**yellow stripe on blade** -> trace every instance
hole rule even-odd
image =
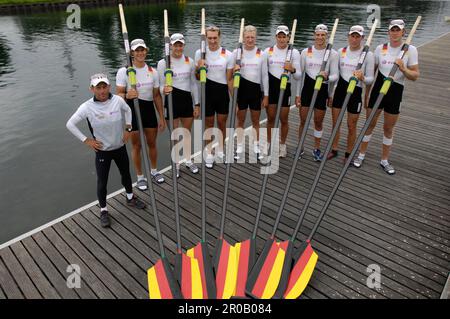
[[[148,271],[147,273],[148,275],[148,279],[149,295],[150,299],[161,299],[161,295],[159,287],[158,282],[156,275],[155,267],[151,267]]]
[[[281,276],[282,271],[285,257],[285,251],[279,247],[278,251],[277,256],[274,263],[263,293],[261,299],[268,299],[272,298],[276,291],[278,287]]]
[[[197,259],[191,257],[191,281],[192,295],[192,299],[203,299],[203,292],[202,281],[201,277],[199,264]]]
[[[295,284],[289,292],[285,295],[285,299],[296,299],[301,295],[308,284],[312,275],[313,272],[318,259],[318,255],[314,252],[313,252],[308,262],[300,276],[297,280]]]
[[[229,252],[227,268],[227,271],[224,289],[222,297],[222,299],[230,299],[235,294],[237,282],[238,267],[236,247],[230,245]]]

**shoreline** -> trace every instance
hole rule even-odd
[[[29,14],[45,12],[61,11],[65,11],[70,4],[78,4],[81,9],[86,8],[91,8],[115,6],[121,3],[125,5],[131,5],[155,3],[159,3],[170,2],[167,0],[52,0],[46,2],[38,0],[30,2],[34,0],[22,0],[25,1],[31,1],[29,2],[0,4],[0,15],[13,14]]]

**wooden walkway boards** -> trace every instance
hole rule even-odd
[[[381,122],[376,128],[364,165],[361,169],[350,168],[313,241],[319,260],[310,283],[301,298],[440,298],[450,270],[450,167],[447,162],[450,157],[450,83],[448,79],[450,60],[441,53],[450,50],[450,33],[418,49],[420,56],[421,78],[417,83],[407,82],[402,112],[395,134],[391,160],[397,171],[397,175],[389,176],[379,167],[382,137]],[[151,209],[136,210],[126,207],[124,193],[107,200],[113,221],[111,229],[102,229],[99,224],[99,208],[95,206],[33,234],[0,250],[0,298],[148,298],[146,271],[158,258],[158,248]],[[226,234],[227,239],[233,243],[249,237],[254,220],[262,178],[258,164],[237,164],[232,167]],[[259,231],[258,252],[270,232],[290,168],[296,142],[299,111],[292,109],[290,119],[291,126],[288,144],[289,157],[281,160],[279,172],[270,177]],[[318,165],[311,157],[312,141],[310,128],[305,157],[299,163],[278,235],[283,240],[290,236],[299,212],[305,200]],[[200,238],[200,176],[183,171],[179,183],[184,248],[193,246]],[[207,170],[207,234],[211,249],[218,234],[224,182],[225,165],[216,165],[213,170]],[[175,250],[175,227],[173,210],[171,176],[166,173],[166,183],[155,187],[164,240],[171,261]],[[309,232],[342,166],[342,157],[328,162],[298,239],[304,239]],[[81,271],[81,288],[73,289],[67,288],[68,265],[77,264]],[[381,270],[381,288],[368,288],[368,265],[378,265]],[[327,113],[324,144],[330,133],[330,114]],[[343,129],[340,149],[344,149],[346,133]],[[138,191],[140,197],[148,202],[148,196]]]

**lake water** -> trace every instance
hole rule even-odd
[[[10,16],[0,16],[0,244],[61,216],[96,199],[95,193],[96,179],[94,165],[94,154],[67,131],[64,124],[80,104],[89,98],[88,81],[90,74],[101,71],[107,73],[114,81],[117,69],[125,64],[125,59],[117,6],[97,9],[82,9],[81,14],[81,28],[76,30],[67,27],[66,20],[70,13],[58,12]],[[169,32],[182,32],[187,40],[186,51],[191,57],[200,44],[199,25],[200,10],[203,6],[206,10],[206,23],[221,26],[223,34],[222,45],[231,50],[236,46],[240,20],[243,16],[248,24],[258,27],[258,46],[263,49],[274,42],[274,30],[279,23],[291,26],[293,18],[299,19],[296,36],[295,47],[301,50],[311,42],[313,27],[320,22],[331,26],[335,18],[341,18],[335,42],[335,49],[346,45],[346,33],[351,25],[360,24],[365,25],[370,13],[367,9],[370,2],[364,3],[353,1],[315,2],[223,1],[219,2],[189,2],[185,4],[154,4],[126,7],[125,11],[130,38],[144,38],[150,48],[149,63],[154,66],[163,54],[163,9],[169,9]],[[414,44],[418,45],[450,31],[450,24],[444,21],[444,16],[450,16],[450,3],[446,1],[379,1],[382,26],[375,35],[374,45],[386,40],[386,28],[391,18],[403,18],[410,28],[419,14],[424,17],[414,39]],[[159,169],[169,166],[168,145],[168,136],[166,132],[158,137]],[[108,192],[110,193],[121,188],[117,170],[113,167]]]

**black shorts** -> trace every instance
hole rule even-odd
[[[186,91],[173,87],[172,95],[173,109],[173,119],[182,118],[189,118],[193,117],[193,102],[191,92]],[[165,110],[165,117],[168,121],[169,117],[168,108],[168,96],[165,96],[165,104],[164,102]]]
[[[229,114],[229,104],[230,100],[228,88],[228,84],[223,84],[213,81],[207,79],[205,87],[205,116],[208,117],[213,116],[217,113],[218,114]]]
[[[314,88],[316,80],[309,77],[308,74],[305,74],[304,84],[301,93],[301,105],[305,107],[311,107],[312,97],[314,92]],[[326,110],[326,106],[328,97],[328,83],[323,83],[317,97],[314,108],[322,110]]]
[[[237,101],[239,110],[245,110],[249,108],[252,110],[261,111],[261,103],[262,95],[261,88],[260,84],[255,83],[251,81],[245,79],[241,76],[240,82]]]
[[[345,98],[347,94],[347,90],[349,82],[345,81],[342,77],[340,77],[334,94],[333,100],[332,107],[335,108],[341,109],[343,105]],[[362,104],[362,87],[356,86],[354,91],[349,100],[347,107],[347,112],[354,114],[358,114],[361,112]]]
[[[153,101],[143,100],[139,99],[139,105],[142,122],[143,128],[158,128],[158,121],[156,116],[155,107]],[[131,109],[132,113],[132,131],[138,131],[137,118],[135,113],[133,100],[128,100],[127,98],[127,103]]]
[[[280,91],[280,86],[281,80],[269,73],[269,104],[278,104],[278,102]],[[289,100],[290,102],[291,90],[291,85],[292,84],[288,83],[287,84],[282,103],[282,107],[289,107],[290,105]]]
[[[393,81],[387,93],[383,98],[379,107],[379,109],[383,109],[387,113],[396,115],[400,113],[400,106],[402,99],[403,92],[404,86]],[[377,78],[371,92],[368,107],[373,108],[382,86],[384,81],[384,77],[381,72],[378,72]]]

